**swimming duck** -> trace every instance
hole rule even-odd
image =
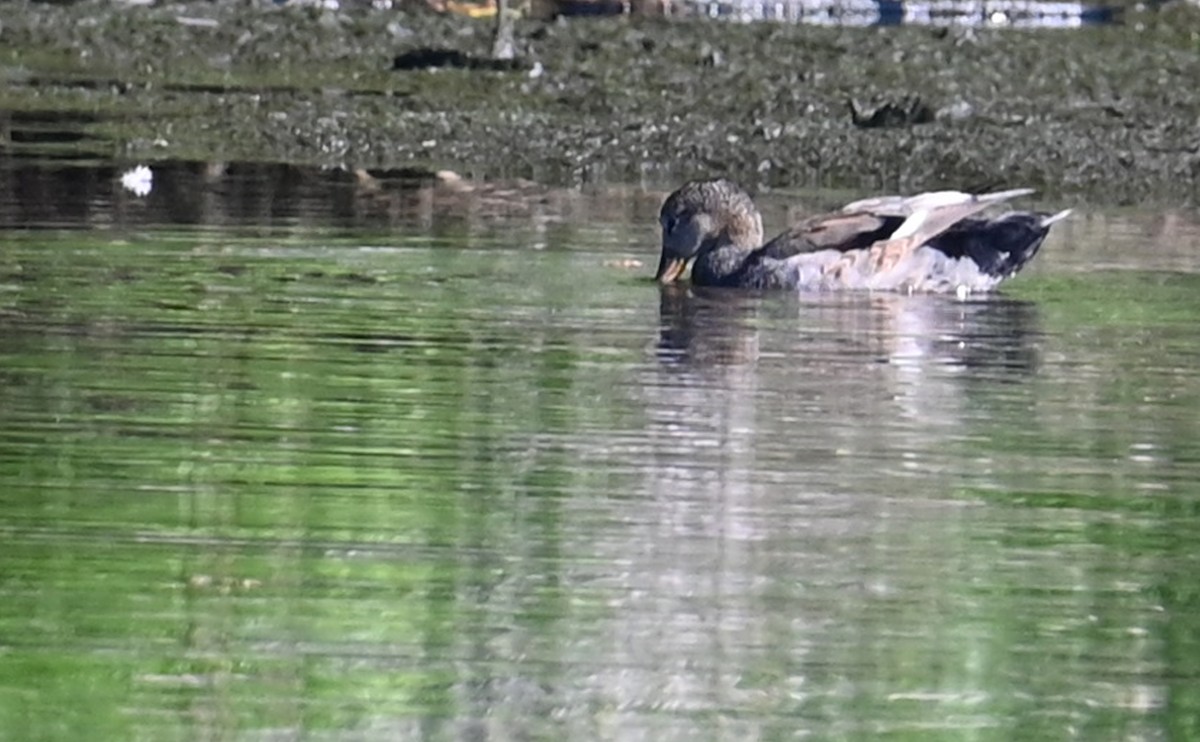
[[[681,278],[690,262],[694,285],[764,289],[785,288],[807,291],[858,289],[961,294],[989,290],[1018,271],[1035,256],[1051,225],[1069,215],[1069,210],[1053,214],[1017,212],[989,218],[974,215],[992,206],[1033,191],[1023,188],[976,195],[954,191],[929,192],[913,196],[887,196],[856,201],[835,212],[802,220],[764,245],[761,215],[749,195],[736,183],[727,179],[690,181],[670,195],[661,207],[662,253],[655,280],[667,285]]]

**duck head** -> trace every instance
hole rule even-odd
[[[662,229],[662,251],[655,280],[663,284],[669,284],[681,278],[690,263],[700,254],[720,247],[729,246],[749,251],[762,245],[763,231],[761,217],[750,196],[736,183],[727,179],[691,181],[668,196],[660,211],[660,222]]]

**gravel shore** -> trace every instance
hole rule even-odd
[[[1098,203],[1195,202],[1200,198],[1200,12],[1182,6],[1128,15],[1121,26],[1045,31],[1007,29],[845,28],[641,17],[577,18],[516,23],[517,64],[490,65],[491,22],[414,8],[394,10],[269,7],[239,2],[184,2],[142,6],[86,1],[70,5],[7,3],[0,13],[0,61],[7,84],[0,93],[0,110],[64,113],[85,117],[94,155],[133,160],[174,159],[280,161],[366,169],[449,169],[484,178],[522,177],[552,184],[659,181],[726,173],[759,187],[820,186],[861,190],[1032,186],[1051,196]]]

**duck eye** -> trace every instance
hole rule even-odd
[[[673,217],[668,216],[662,219],[662,225],[664,232],[669,233],[673,231],[678,221]]]

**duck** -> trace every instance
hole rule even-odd
[[[690,180],[667,197],[660,210],[661,256],[655,279],[663,285],[682,280],[690,264],[693,286],[809,291],[861,290],[966,294],[989,291],[1018,272],[1035,257],[1052,225],[1070,215],[1070,209],[1054,213],[1016,211],[997,216],[979,216],[981,211],[1034,191],[1021,188],[978,194],[950,190],[928,192],[910,196],[881,196],[855,201],[836,211],[804,219],[763,245],[762,217],[748,192],[731,179]]]

